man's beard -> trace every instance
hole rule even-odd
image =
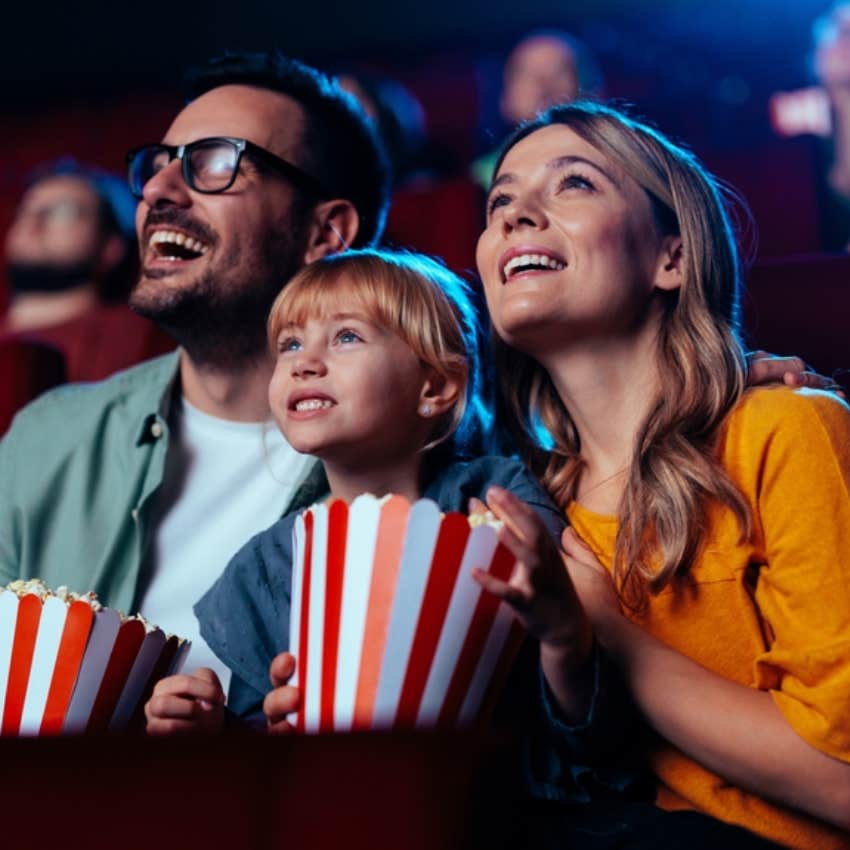
[[[94,280],[95,262],[88,260],[70,264],[61,264],[10,262],[7,267],[9,287],[13,295],[36,293],[55,293],[68,291],[84,284],[90,283]]]
[[[268,348],[266,330],[267,317],[273,301],[284,285],[300,267],[300,236],[289,226],[267,233],[258,256],[263,260],[248,267],[244,262],[225,263],[232,271],[229,279],[217,277],[213,268],[188,285],[178,286],[149,296],[141,280],[131,294],[129,304],[134,311],[153,321],[171,335],[187,352],[197,365],[229,371],[257,362],[267,355]]]

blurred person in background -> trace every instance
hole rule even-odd
[[[5,260],[10,293],[10,308],[0,322],[2,338],[21,338],[47,344],[63,353],[68,381],[97,380],[174,347],[174,343],[153,324],[131,312],[125,303],[136,267],[135,202],[124,179],[66,158],[37,168],[30,177],[5,239]]]
[[[850,3],[837,3],[828,16],[818,20],[815,25],[815,43],[814,66],[818,79],[828,95],[833,120],[832,127],[834,147],[833,162],[828,177],[831,188],[845,199],[850,200]]]
[[[512,48],[503,66],[503,81],[499,104],[499,114],[502,125],[495,137],[490,139],[491,145],[500,141],[502,136],[524,121],[529,120],[550,106],[575,100],[580,96],[584,98],[599,96],[603,87],[602,73],[595,59],[587,46],[570,34],[554,29],[535,30],[525,35]],[[474,181],[485,189],[489,189],[493,169],[498,157],[498,150],[490,150],[471,165],[471,175]]]
[[[826,142],[820,156],[827,162],[823,220],[825,247],[829,249],[850,248],[850,3],[840,2],[834,5],[829,14],[818,19],[813,26],[814,42],[813,69],[820,86],[821,97],[825,103],[823,109]]]
[[[134,214],[135,204],[123,180],[96,169],[65,159],[38,169],[31,175],[5,239],[5,253],[11,300],[4,328],[14,331],[25,331],[57,325],[79,317],[103,303],[124,298],[131,280],[131,267],[135,252]]]
[[[439,157],[435,157],[428,140],[425,113],[421,103],[411,91],[399,81],[388,77],[369,73],[342,72],[337,77],[337,82],[343,90],[354,96],[375,126],[386,148],[392,170],[393,187],[397,188],[418,180],[432,178],[440,169]]]

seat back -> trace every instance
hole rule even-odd
[[[751,269],[744,298],[744,315],[749,345],[780,354],[794,354],[802,357],[820,372],[835,376],[846,386],[850,379],[850,341],[850,255],[825,255],[800,256],[759,262]]]
[[[402,247],[442,257],[450,269],[461,273],[475,268],[475,249],[483,222],[483,194],[479,188],[465,179],[459,178],[453,180],[429,183],[400,189],[394,195],[387,223],[385,241],[395,247]]]
[[[65,362],[60,350],[41,342],[21,338],[12,337],[0,340],[0,434],[4,433],[16,412],[27,403],[46,390],[65,381],[66,377]]]

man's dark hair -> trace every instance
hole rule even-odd
[[[189,72],[186,78],[186,92],[189,101],[215,88],[231,84],[255,86],[285,94],[300,104],[305,113],[305,130],[298,165],[313,175],[331,196],[349,200],[358,212],[360,223],[353,247],[374,245],[381,237],[389,203],[390,175],[387,156],[372,123],[354,99],[322,72],[275,51],[261,53],[231,52]]]

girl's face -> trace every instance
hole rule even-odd
[[[579,340],[631,334],[643,324],[654,289],[670,259],[654,221],[648,196],[630,176],[563,124],[544,127],[518,142],[506,155],[487,200],[487,224],[477,246],[477,263],[494,327],[506,342],[535,357]]]
[[[361,308],[347,309],[346,305],[331,305],[326,316],[309,318],[304,324],[284,326],[277,340],[277,363],[269,388],[269,401],[274,418],[287,440],[300,452],[316,455],[324,460],[367,468],[378,461],[382,464],[414,454],[427,442],[430,422],[419,415],[420,396],[427,381],[427,369],[408,345],[396,335],[374,324]]]

